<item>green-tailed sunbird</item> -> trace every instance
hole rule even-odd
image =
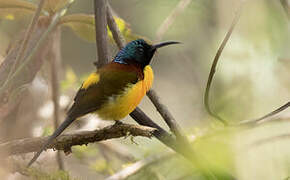
[[[120,120],[125,117],[135,109],[148,90],[150,89],[154,78],[153,71],[149,64],[154,54],[158,48],[173,44],[177,44],[180,42],[170,41],[152,45],[148,44],[145,40],[140,39],[129,42],[125,47],[120,50],[113,60],[113,61],[105,65],[89,76],[83,83],[76,95],[72,106],[68,112],[65,120],[54,132],[34,156],[29,163],[29,167],[53,141],[57,137],[76,119],[86,114],[96,112],[100,118],[107,120]]]

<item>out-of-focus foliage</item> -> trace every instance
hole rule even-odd
[[[83,14],[72,14],[70,15],[69,15],[62,17],[60,23],[71,28],[76,35],[85,40],[91,42],[95,42],[95,30],[94,17],[93,15]]]
[[[196,156],[197,157],[198,157],[197,161],[198,161],[210,171],[219,176],[221,176],[225,178],[226,179],[232,179],[229,177],[233,177],[234,173],[234,169],[233,165],[234,165],[233,159],[234,155],[230,143],[231,141],[230,136],[234,136],[234,133],[230,134],[225,133],[221,136],[218,135],[206,138],[196,138],[193,144],[193,149],[195,150]],[[218,179],[222,179],[224,178],[220,178]]]
[[[32,179],[43,180],[78,180],[69,176],[68,172],[64,171],[57,171],[52,173],[48,173],[40,171],[36,169],[31,168],[27,170],[29,171],[27,172]]]
[[[81,146],[74,146],[73,149],[73,155],[77,158],[81,160],[85,158],[86,157],[92,157],[96,154],[98,153],[98,149],[94,146],[90,145],[86,145]]]
[[[85,40],[89,42],[95,42],[95,30],[94,15],[86,14],[70,14],[72,15],[68,15],[61,18],[60,24],[70,27],[76,35]],[[121,32],[128,42],[129,41],[142,37],[140,36],[132,33],[129,25],[122,19],[118,17],[114,17],[116,23]],[[108,35],[112,43],[114,41],[113,38],[112,33],[108,27]]]
[[[65,7],[65,6],[67,3],[73,1],[71,0],[46,0],[43,8],[45,10],[50,14],[54,14],[55,13],[64,7]]]
[[[61,81],[61,90],[64,91],[75,86],[76,86],[76,84],[78,81],[78,79],[74,71],[72,70],[74,69],[68,68],[67,69],[65,72],[65,76],[64,80]]]
[[[27,1],[21,0],[0,0],[0,19],[15,20],[13,19],[22,18],[26,16],[24,15],[29,15],[33,13],[36,9],[36,5]]]
[[[38,5],[25,0],[8,0],[10,1],[4,0],[0,0],[0,19],[2,18],[10,20],[19,19],[23,18],[26,15],[31,15],[36,10],[37,6]],[[75,1],[73,0],[46,0],[43,7],[43,11],[49,14],[50,15],[52,15],[63,8],[70,2]]]
[[[212,135],[207,135],[194,138],[193,145],[195,161],[192,165],[184,159],[175,154],[171,154],[164,156],[165,153],[159,156],[158,156],[134,175],[130,176],[129,180],[135,180],[139,179],[143,180],[150,179],[158,179],[158,177],[162,177],[172,179],[200,179],[214,177],[220,180],[230,180],[236,177],[235,161],[235,156],[233,144],[235,135],[235,131],[216,131],[212,129],[213,130],[208,134]],[[153,156],[152,153],[148,156]]]
[[[134,40],[129,38],[132,36],[133,36],[130,28],[130,25],[127,23],[122,19],[118,17],[114,17],[116,23],[120,31],[123,35],[126,39],[127,37],[127,41],[129,41]],[[112,33],[109,28],[107,28],[108,32],[108,34],[111,40],[113,40],[113,36]]]
[[[45,127],[43,130],[42,136],[45,136],[43,137],[48,136],[52,135],[52,134],[54,130],[55,129],[51,126],[47,126],[49,127]]]
[[[97,172],[100,173],[106,173],[111,175],[115,173],[110,165],[111,164],[107,161],[103,159],[99,160],[97,160],[93,163],[90,165],[91,169],[92,169]]]

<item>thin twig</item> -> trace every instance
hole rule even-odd
[[[250,125],[259,124],[271,121],[271,119],[266,119],[277,114],[281,112],[290,107],[290,101],[280,107],[269,113],[257,119],[251,120],[242,121],[238,124],[241,125]]]
[[[42,35],[35,45],[32,49],[30,53],[26,56],[24,57],[23,61],[11,76],[11,78],[5,83],[1,86],[0,91],[0,96],[3,95],[6,89],[13,79],[19,75],[24,69],[27,65],[33,58],[36,53],[41,46],[46,40],[48,36],[53,30],[57,25],[59,21],[60,17],[62,17],[63,16],[65,11],[69,8],[74,1],[71,1],[58,12],[53,16],[51,22],[47,28],[47,29]]]
[[[170,129],[174,134],[176,136],[177,140],[183,141],[183,142],[188,144],[186,137],[184,136],[182,131],[180,127],[175,119],[168,109],[166,105],[165,105],[161,102],[159,97],[156,92],[157,91],[151,90],[147,93],[147,96],[151,101]],[[156,41],[159,42],[177,17],[178,16],[183,12],[186,7],[190,4],[191,0],[180,0],[176,7],[174,8],[170,14],[164,21],[158,29],[156,35]]]
[[[177,138],[177,140],[187,141],[184,135],[183,134],[181,129],[177,122],[173,116],[169,111],[167,107],[160,101],[160,99],[157,94],[154,90],[149,90],[151,91],[147,92],[147,95],[156,108],[159,113],[165,121],[168,126],[173,133],[174,133]]]
[[[13,66],[12,67],[8,76],[7,81],[11,78],[11,76],[15,69],[17,64],[21,61],[25,53],[25,51],[26,49],[31,36],[32,36],[34,30],[36,26],[41,13],[41,11],[45,2],[45,0],[40,0],[40,1],[34,15],[28,28],[26,32],[22,44],[21,42],[21,46],[17,54],[16,59]]]
[[[17,50],[15,59],[8,62],[7,63],[8,65],[11,61],[12,64],[8,70],[7,69],[8,72],[6,78],[3,82],[3,85],[1,82],[0,93],[0,99],[7,99],[7,103],[9,100],[9,99],[8,95],[6,95],[9,90],[5,89],[8,87],[9,83],[14,82],[13,79],[15,70],[19,63],[22,63],[22,60],[25,61],[25,58],[22,57],[24,57],[26,53],[25,53],[29,44],[30,41],[34,41],[32,40],[31,39],[32,35],[34,35],[38,33],[34,31],[41,13],[45,0],[40,0],[40,1],[33,17],[29,26],[28,27],[20,46],[18,52]],[[18,90],[14,88],[12,92],[16,92]],[[17,68],[16,72],[18,70]]]
[[[57,28],[54,33],[52,38],[50,47],[48,55],[49,57],[51,68],[51,77],[52,95],[52,99],[54,107],[54,112],[53,119],[54,129],[57,129],[59,126],[60,119],[59,92],[59,67],[61,59],[60,42],[61,38],[60,33],[61,33],[60,28]],[[62,157],[60,152],[57,152],[56,156],[57,162],[58,165],[60,170],[64,170],[64,165]]]
[[[156,138],[169,147],[177,152],[176,147],[177,144],[175,138],[172,136],[165,130],[157,124],[150,118],[138,107],[134,110],[134,111],[130,113],[130,115],[138,124],[155,128],[158,130],[153,133],[153,134]]]
[[[212,81],[215,73],[217,64],[222,52],[234,29],[240,17],[241,12],[243,3],[242,1],[241,3],[238,8],[238,9],[235,14],[235,16],[228,31],[219,48],[216,54],[212,64],[208,79],[205,92],[204,99],[204,104],[206,109],[209,114],[219,120],[225,125],[227,125],[227,122],[211,110],[209,103],[209,94],[211,86]]]
[[[49,149],[62,150],[66,153],[71,153],[71,146],[82,145],[87,145],[88,143],[92,143],[106,140],[115,138],[126,137],[129,135],[136,136],[141,136],[151,138],[156,129],[149,127],[142,126],[138,125],[126,124],[122,123],[120,124],[116,124],[108,126],[98,130],[90,131],[84,131],[61,135],[47,148]],[[34,138],[28,138],[11,141],[0,144],[0,152],[8,156],[13,155],[34,152],[40,151],[39,150],[49,137],[38,137]]]
[[[287,15],[289,21],[290,19],[290,10],[288,0],[280,0],[280,2],[284,10],[286,15]]]
[[[263,123],[268,122],[273,120],[271,119],[266,119],[277,114],[281,112],[290,107],[290,101],[285,104],[281,106],[273,111],[259,118],[251,120],[246,120],[242,121],[237,125],[254,125]],[[280,0],[280,2],[288,18],[289,21],[290,19],[290,9],[287,0]]]
[[[187,6],[191,3],[191,0],[180,0],[176,7],[174,8],[170,14],[163,22],[158,29],[156,35],[156,41],[159,42],[167,31],[168,31],[169,28],[173,23],[177,16],[182,13]]]
[[[108,7],[107,12],[107,22],[110,29],[112,33],[113,37],[113,38],[115,41],[119,49],[122,49],[126,44],[126,42],[123,36],[122,36],[120,31],[114,19],[114,17],[112,13],[112,10],[109,4],[108,3],[107,9]]]
[[[106,16],[107,6],[107,1],[105,0],[94,0],[94,4],[95,20],[96,41],[97,49],[97,56],[98,58],[96,62],[94,62],[94,63],[98,69],[107,63],[108,63],[109,58],[108,54],[107,35],[107,20]]]
[[[162,154],[150,156],[135,163],[125,168],[111,176],[105,179],[106,180],[124,180],[137,173],[143,169],[158,162],[162,161],[166,159],[170,159],[170,158],[174,157],[175,153],[165,153],[167,154]]]
[[[198,168],[200,168],[200,170],[204,172],[204,176],[208,177],[207,178],[215,180],[216,179],[214,174],[205,166],[204,161],[200,156],[196,156],[195,152],[187,141],[178,141],[166,131],[158,125],[144,113],[141,109],[137,107],[130,115],[135,121],[141,125],[152,127],[156,128],[157,129],[153,134],[156,138],[168,147],[180,154],[186,159],[194,166]]]
[[[290,138],[290,134],[289,133],[283,134],[275,136],[262,139],[250,144],[251,145],[246,146],[251,148],[263,145],[269,143],[276,141],[285,139],[289,139]]]

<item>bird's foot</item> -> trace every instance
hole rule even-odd
[[[122,125],[123,123],[119,120],[115,120],[114,126],[117,125]]]
[[[139,145],[135,140],[134,142],[134,136],[131,136],[130,139],[132,144]]]
[[[128,138],[130,136],[130,132],[126,132],[126,136],[125,134],[124,139]]]
[[[125,136],[124,135],[124,139],[128,139],[126,138],[130,137],[130,140],[132,144],[139,145],[134,139],[134,136],[129,133],[131,132],[127,132]]]

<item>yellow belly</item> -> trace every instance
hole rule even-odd
[[[125,90],[123,94],[115,96],[116,97],[110,97],[107,103],[103,105],[103,107],[96,112],[99,116],[101,118],[105,120],[118,120],[122,119],[132,112],[138,105],[148,90],[151,88],[154,77],[152,68],[148,65],[144,68],[144,79],[140,81],[139,81],[135,84],[129,85]]]

